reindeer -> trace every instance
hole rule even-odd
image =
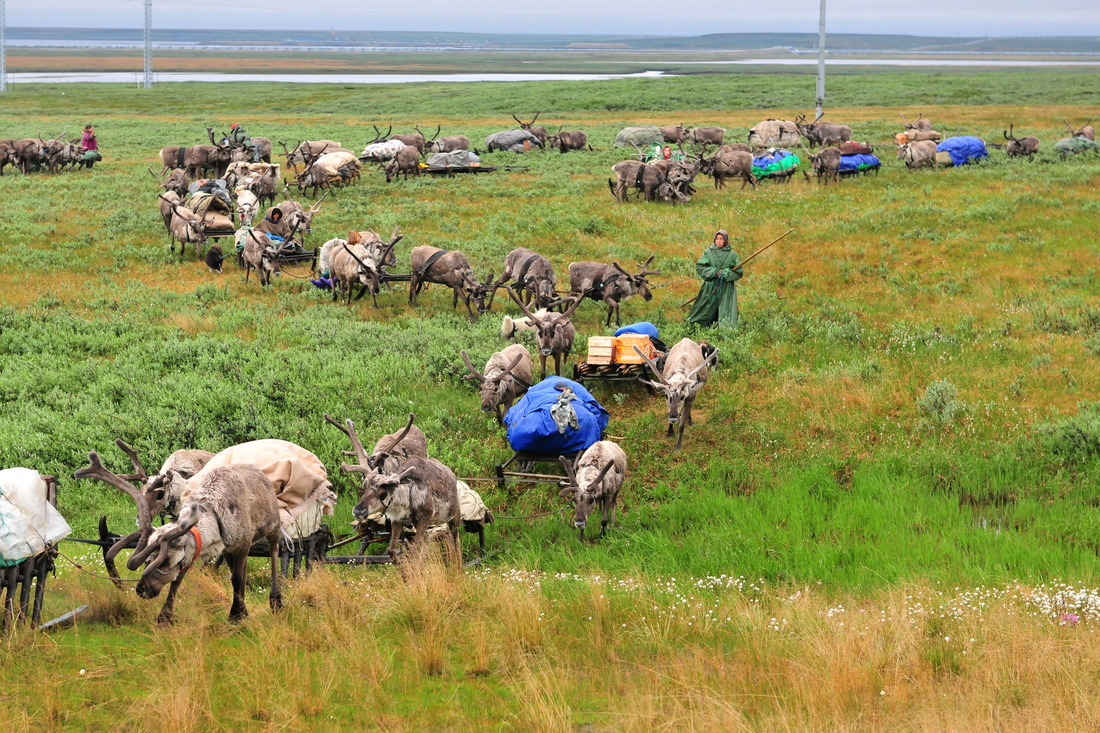
[[[679,426],[675,450],[681,450],[683,433],[686,426],[693,423],[691,411],[698,392],[706,384],[709,374],[709,363],[717,358],[718,350],[702,342],[697,343],[685,337],[670,349],[666,357],[663,371],[658,369],[656,364],[638,349],[634,347],[656,377],[658,382],[642,380],[646,384],[665,393],[668,405],[668,431],[665,437],[672,437],[674,426]]]
[[[422,429],[414,425],[415,414],[410,412],[406,426],[399,431],[382,436],[374,445],[372,453],[368,454],[358,436],[354,424],[350,419],[342,424],[326,413],[323,419],[346,434],[354,450],[350,452],[345,451],[344,455],[357,457],[358,465],[365,469],[357,472],[394,473],[398,472],[405,461],[412,457],[428,458],[427,441]]]
[[[538,139],[540,147],[544,147],[548,136],[547,131],[544,126],[534,124],[541,112],[537,112],[530,122],[524,122],[517,117],[514,113],[510,116],[520,125],[520,128],[531,133]]]
[[[174,218],[174,209],[182,204],[180,197],[173,191],[169,191],[158,195],[159,212],[166,230],[169,236],[170,247],[174,247],[174,239],[171,226],[172,219]]]
[[[915,168],[935,166],[936,142],[927,140],[905,143],[898,148],[897,158],[905,161],[906,167],[911,170]]]
[[[417,176],[421,175],[420,166],[420,154],[415,147],[408,146],[398,151],[393,157],[383,165],[387,183],[392,182],[399,175],[403,175],[406,181],[410,174]]]
[[[261,539],[268,541],[271,558],[271,580],[270,603],[273,610],[281,609],[281,594],[278,583],[277,562],[281,537],[281,527],[278,502],[272,482],[254,465],[239,465],[216,468],[206,473],[201,481],[187,493],[177,520],[156,529],[152,528],[152,515],[145,495],[130,484],[127,478],[109,471],[103,466],[97,452],[88,453],[89,465],[73,474],[76,479],[96,478],[112,485],[130,495],[137,505],[140,529],[138,548],[126,563],[134,571],[147,563],[135,588],[138,595],[147,599],[157,598],[165,584],[170,584],[165,603],[158,616],[158,623],[169,624],[173,621],[175,595],[183,578],[196,561],[211,562],[224,555],[232,571],[233,600],[229,616],[230,622],[237,622],[248,616],[244,597],[246,581],[248,552],[253,544]],[[125,538],[110,549],[116,554],[121,543],[131,538]]]
[[[147,544],[152,530],[152,521],[155,516],[177,518],[185,482],[199,472],[215,454],[207,451],[183,449],[175,451],[166,459],[157,473],[149,477],[137,452],[119,438],[114,442],[130,459],[134,473],[122,475],[105,472],[94,472],[95,475],[82,475],[77,478],[99,478],[127,493],[134,501],[137,509],[139,529],[115,542],[104,554],[105,564],[111,577],[117,579],[118,575],[113,560],[121,550],[136,542],[139,550]],[[141,482],[140,489],[130,482]]]
[[[902,119],[906,130],[917,131],[933,131],[934,129],[932,124],[929,119],[923,117],[923,113],[920,113],[917,120],[911,123],[907,119],[904,115],[899,113],[899,115]]]
[[[710,127],[697,127],[687,130],[685,136],[685,140],[694,144],[704,146],[711,145],[722,146],[724,142],[725,129],[718,126]]]
[[[289,199],[280,203],[275,207],[281,210],[288,226],[304,235],[312,232],[312,219],[319,212],[321,205],[328,193],[327,191],[322,197],[312,204],[308,210],[295,201]]]
[[[587,134],[583,131],[579,130],[567,131],[562,131],[563,126],[559,126],[559,130],[546,139],[546,148],[557,148],[563,154],[571,150],[583,150],[587,145]]]
[[[431,140],[428,150],[432,152],[442,153],[465,150],[470,150],[470,139],[464,135],[453,135]]]
[[[510,287],[506,290],[536,329],[536,339],[539,349],[541,380],[547,377],[546,363],[548,357],[554,356],[554,373],[561,375],[562,361],[567,360],[574,342],[576,331],[570,317],[582,301],[580,298],[576,299],[561,313],[548,312],[541,316],[536,316],[522,302]]]
[[[1030,157],[1038,152],[1040,142],[1038,138],[1034,136],[1029,136],[1019,139],[1014,136],[1014,125],[1010,124],[1010,131],[1003,131],[1005,139],[1009,141],[1006,147],[1006,152],[1009,157],[1026,156]]]
[[[841,157],[841,151],[835,147],[827,147],[822,149],[815,155],[811,155],[809,159],[817,179],[827,185],[830,179],[837,183],[839,182],[839,169]]]
[[[259,201],[256,195],[250,190],[244,190],[237,195],[236,203],[237,209],[237,214],[242,224],[247,226],[251,226],[259,210]]]
[[[799,133],[803,136],[812,144],[821,147],[842,143],[851,139],[852,131],[851,126],[825,122],[820,122],[820,116],[811,123],[806,123],[806,115],[799,115],[795,121]]]
[[[678,125],[662,126],[658,128],[663,136],[664,142],[669,143],[683,143],[687,138],[688,130],[681,124]]]
[[[526,304],[530,305],[533,301],[536,308],[548,308],[556,298],[556,277],[549,259],[527,248],[516,248],[509,252],[505,260],[501,278],[490,286],[491,292],[490,307],[495,291],[511,280],[515,279],[515,287],[520,293]]]
[[[252,269],[256,270],[259,282],[262,288],[270,285],[272,276],[280,274],[282,250],[274,244],[270,238],[264,233],[258,233],[251,229],[241,228],[236,234],[236,241],[240,245],[243,241],[242,258],[246,275],[244,283],[247,283]]]
[[[315,141],[301,141],[292,150],[288,150],[285,142],[280,142],[286,157],[287,167],[296,169],[298,166],[306,164],[308,160],[312,160],[327,152],[347,150],[339,142],[328,140],[317,140]]]
[[[635,160],[625,160],[613,165],[612,170],[616,177],[614,182],[609,179],[608,185],[617,202],[624,203],[628,200],[628,189],[632,187],[643,193],[646,202],[655,202],[659,196],[671,205],[682,198],[669,182],[666,173],[662,168]]]
[[[206,244],[206,224],[205,220],[197,216],[192,210],[172,201],[168,196],[174,194],[158,194],[162,201],[166,202],[171,211],[171,217],[168,222],[168,228],[170,235],[170,251],[174,251],[174,243],[179,241],[181,257],[185,252],[187,243],[193,243],[196,257],[202,258],[202,249]]]
[[[1075,129],[1069,122],[1063,118],[1062,120],[1071,133],[1071,137],[1081,137],[1095,142],[1095,133],[1094,129],[1091,125],[1091,117],[1081,128]]]
[[[360,291],[356,298],[360,299],[367,290],[371,293],[373,306],[378,309],[377,297],[382,282],[383,270],[387,263],[397,242],[403,237],[396,228],[394,238],[380,249],[371,248],[373,241],[366,240],[360,232],[349,232],[349,238],[331,256],[331,268],[333,284],[333,301],[337,300],[341,291],[346,292],[346,304],[350,305],[352,288],[355,283],[360,283]],[[370,233],[382,244],[376,233]]]
[[[189,177],[196,178],[208,171],[216,175],[222,173],[229,164],[231,156],[228,146],[214,145],[196,145],[191,147],[169,146],[161,149],[159,155],[163,165],[162,174],[175,168],[182,168]]]
[[[153,173],[151,168],[147,168],[149,173],[165,192],[174,192],[181,200],[187,196],[189,183],[186,173],[182,168],[174,168],[166,177],[162,178]]]
[[[576,297],[578,302],[588,299],[605,302],[609,308],[605,325],[609,327],[613,313],[617,326],[621,325],[620,312],[620,303],[633,295],[639,294],[647,301],[652,299],[647,276],[660,274],[660,270],[649,270],[648,266],[656,256],[651,254],[641,266],[637,274],[632,275],[627,272],[615,261],[610,266],[605,263],[586,261],[569,264],[570,292],[571,297]]]
[[[514,402],[521,397],[531,386],[533,367],[530,356],[525,346],[518,344],[513,344],[491,355],[482,373],[474,367],[466,351],[461,350],[461,356],[470,373],[463,378],[477,380],[480,385],[481,409],[484,413],[494,412],[498,425],[504,426],[501,406],[506,414]]]
[[[753,157],[751,152],[733,149],[731,145],[723,145],[713,157],[704,159],[700,156],[700,172],[713,177],[715,189],[724,188],[726,178],[742,178],[742,191],[745,185],[751,185],[755,190],[757,179],[753,172]]]
[[[274,204],[275,196],[277,189],[277,181],[274,168],[270,168],[261,175],[255,177],[247,187],[255,196],[261,208],[265,203]]]
[[[626,475],[627,459],[622,447],[611,441],[602,440],[595,443],[586,450],[578,460],[575,468],[565,456],[559,457],[568,477],[568,485],[558,493],[563,498],[572,497],[574,506],[573,526],[579,530],[579,540],[584,541],[588,517],[597,506],[602,514],[599,538],[605,535],[608,524],[614,522],[617,499]]]
[[[411,262],[412,272],[410,281],[409,304],[417,306],[417,295],[426,283],[437,283],[452,288],[454,294],[452,307],[456,308],[460,295],[467,308],[470,320],[477,320],[471,307],[471,301],[477,304],[478,314],[487,312],[486,298],[489,288],[477,280],[465,255],[457,251],[450,251],[428,245],[421,245],[411,250]],[[491,272],[484,283],[492,283],[493,279]]]
[[[426,149],[427,140],[424,134],[418,126],[414,126],[415,133],[399,134],[390,136],[389,140],[397,140],[403,143],[407,146],[416,149],[418,157],[423,155]],[[436,136],[440,133],[441,126],[437,127]]]

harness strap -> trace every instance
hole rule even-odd
[[[187,566],[181,569],[181,573],[188,571],[200,557],[203,543],[201,534],[196,526],[191,528],[190,532],[194,538],[196,543],[196,551],[194,556]]]
[[[522,287],[526,284],[526,275],[531,265],[539,259],[541,255],[534,254],[523,262],[516,277],[517,286]]]
[[[437,260],[449,252],[449,250],[439,249],[428,258],[423,267],[418,270],[418,275],[423,276]]]
[[[643,188],[643,183],[644,175],[646,168],[648,164],[644,163],[640,164],[636,174],[636,179],[634,185],[635,188]]]
[[[177,168],[184,168],[184,158],[187,148],[180,146],[177,153]]]

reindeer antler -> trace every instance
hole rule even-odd
[[[470,374],[464,377],[464,379],[476,379],[480,382],[482,382],[486,379],[483,374],[476,369],[473,365],[465,350],[461,350],[460,354],[463,360],[470,371]]]
[[[342,424],[336,420],[330,415],[326,413],[323,416],[326,422],[336,427],[348,437],[353,447],[354,453],[361,466],[366,467],[368,463],[369,456],[365,450],[357,434],[353,421],[349,419]]]

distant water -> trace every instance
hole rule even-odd
[[[666,76],[659,70],[630,74],[553,74],[523,73],[499,74],[488,73],[466,74],[322,74],[162,73],[154,73],[154,83],[185,82],[275,82],[353,84],[393,84],[422,82],[549,81],[601,80],[625,78],[648,78]],[[9,73],[8,78],[10,84],[59,83],[113,83],[140,84],[144,76],[139,72],[37,72],[33,73]]]

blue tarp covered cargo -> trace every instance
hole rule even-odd
[[[563,455],[582,451],[598,441],[609,420],[609,414],[581,384],[561,377],[551,376],[532,387],[507,413],[504,419],[509,443],[513,450],[542,455]],[[554,388],[563,383],[572,389],[577,399],[571,403],[577,415],[579,428],[566,428],[565,434],[559,433],[549,410],[558,402],[561,391]]]
[[[654,339],[658,338],[658,330],[656,326],[649,322],[640,322],[621,327],[612,334],[617,337],[626,334],[642,334]]]
[[[982,139],[972,136],[959,136],[945,139],[937,145],[937,152],[947,152],[954,166],[960,166],[977,159],[988,157],[986,146]]]
[[[842,155],[840,160],[839,171],[841,172],[858,171],[877,168],[882,164],[876,156],[869,154],[854,154],[852,155]]]

